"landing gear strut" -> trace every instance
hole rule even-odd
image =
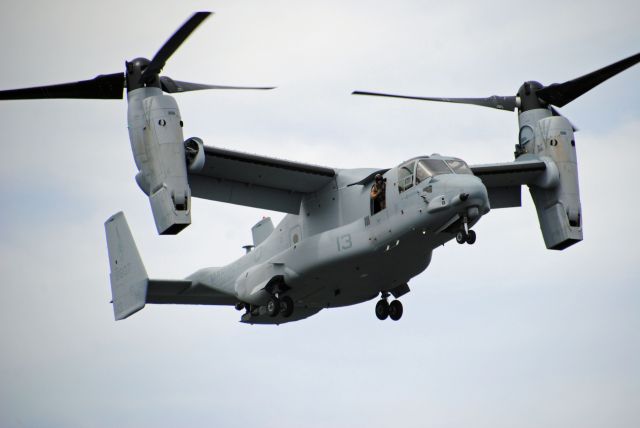
[[[383,292],[381,298],[377,303],[375,307],[375,312],[378,319],[383,320],[387,319],[388,317],[395,321],[399,320],[402,316],[403,312],[403,308],[402,303],[398,300],[394,300],[390,303],[388,302],[389,292]]]

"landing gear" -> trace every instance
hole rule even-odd
[[[280,300],[280,313],[284,318],[288,318],[293,313],[294,307],[294,303],[291,297],[289,296],[283,296]]]
[[[470,229],[466,235],[463,231],[459,231],[456,235],[456,242],[459,244],[464,244],[465,242],[471,245],[475,243],[476,241],[476,235],[475,231],[471,230]]]
[[[280,302],[278,298],[272,295],[266,305],[267,314],[271,317],[273,317],[277,316],[280,311]]]
[[[457,232],[456,237],[456,242],[459,244],[464,244],[465,242],[471,245],[476,242],[476,235],[475,231],[469,229],[468,224],[468,220],[466,216],[463,219],[463,226],[461,230]]]
[[[377,302],[377,303],[375,307],[375,311],[376,315],[379,320],[385,320],[389,315],[389,306],[390,306],[386,299],[382,299]]]
[[[265,306],[267,315],[271,317],[276,317],[279,313],[282,317],[287,318],[291,316],[294,310],[294,302],[290,296],[284,296],[280,298],[276,296],[271,296]]]
[[[402,317],[403,312],[403,308],[402,303],[398,300],[393,300],[389,305],[389,316],[392,320],[397,321]]]
[[[393,300],[390,304],[387,300],[389,294],[384,292],[382,297],[377,303],[375,307],[375,311],[376,315],[379,320],[384,320],[390,318],[395,321],[399,320],[402,316],[403,312],[403,308],[402,303],[398,300]]]
[[[476,234],[474,230],[469,230],[467,236],[466,242],[471,245],[475,243],[476,241]]]

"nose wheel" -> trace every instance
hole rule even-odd
[[[459,244],[464,244],[465,242],[471,245],[476,242],[476,235],[475,231],[469,229],[468,223],[468,219],[465,215],[463,218],[463,225],[460,231],[456,235],[456,242]]]
[[[475,231],[471,230],[468,230],[468,232],[463,231],[459,231],[456,235],[456,241],[458,244],[462,244],[467,243],[471,245],[475,243],[476,241],[476,235]]]
[[[387,300],[387,296],[383,296],[376,304],[375,309],[376,317],[380,320],[384,320],[390,318],[395,321],[398,321],[402,316],[403,312],[403,308],[402,303],[398,300],[393,300],[390,304]]]

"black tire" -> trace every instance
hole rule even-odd
[[[463,244],[467,241],[467,237],[463,231],[459,231],[456,235],[456,242],[459,244]]]
[[[270,317],[273,317],[277,316],[280,310],[280,303],[278,299],[274,296],[271,296],[269,300],[266,305],[267,313]]]
[[[377,303],[375,307],[375,311],[376,315],[379,320],[385,320],[389,315],[389,304],[386,299],[382,299],[377,302]]]
[[[476,241],[476,235],[475,231],[471,230],[469,230],[466,242],[471,245],[475,243]]]
[[[399,300],[395,300],[390,303],[389,308],[389,316],[392,320],[397,321],[402,317],[403,312],[403,308],[402,304]]]
[[[294,308],[294,303],[291,297],[289,296],[283,296],[280,300],[280,314],[285,318],[287,318],[291,316],[293,312]]]

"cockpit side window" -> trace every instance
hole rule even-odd
[[[418,162],[416,170],[416,184],[423,181],[430,177],[442,174],[450,174],[453,172],[451,170],[443,160],[437,159],[423,159]]]
[[[399,193],[407,190],[413,186],[414,170],[415,165],[415,161],[406,163],[398,168],[398,181]]]
[[[448,160],[446,161],[447,163],[456,174],[472,174],[472,172],[466,163],[462,160],[458,159],[453,159],[455,160]]]

